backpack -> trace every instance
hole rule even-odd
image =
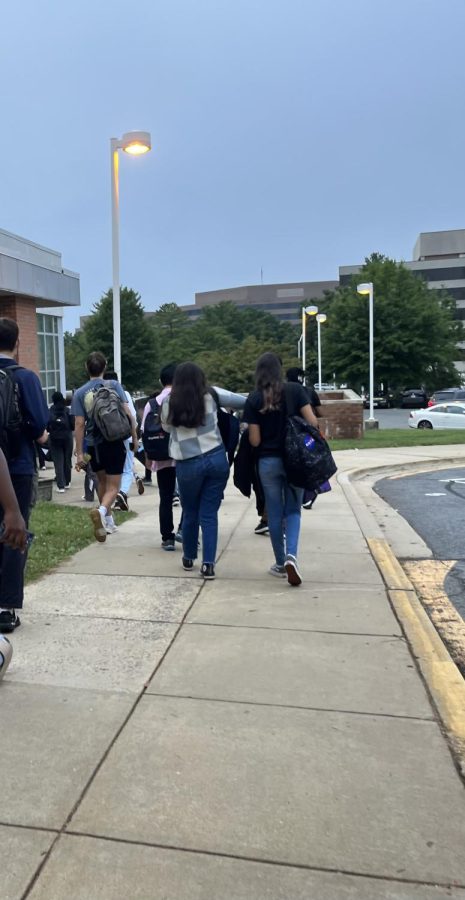
[[[4,453],[7,461],[15,459],[19,454],[23,420],[21,409],[19,387],[11,373],[21,367],[16,364],[0,370],[0,447]]]
[[[289,484],[312,491],[317,489],[338,470],[328,444],[317,428],[307,423],[300,415],[288,415],[288,398],[285,394],[287,416],[285,424],[283,455],[283,462]]]
[[[122,441],[131,436],[131,428],[130,421],[127,414],[124,409],[124,403],[110,381],[96,389],[94,395],[92,409],[90,414],[93,424],[104,440],[109,442]]]
[[[169,434],[163,430],[160,417],[161,407],[153,397],[149,402],[150,408],[145,419],[143,428],[142,437],[143,448],[148,459],[155,461],[163,461],[169,459]]]
[[[230,466],[232,466],[239,439],[240,429],[239,421],[236,416],[223,410],[220,405],[218,396],[215,390],[211,387],[210,392],[216,404],[217,410],[217,416],[218,426],[228,459]]]
[[[66,439],[71,431],[68,413],[64,408],[59,408],[51,407],[49,415],[48,430],[53,441],[56,440]]]

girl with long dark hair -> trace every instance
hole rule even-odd
[[[200,575],[209,581],[215,577],[215,564],[218,534],[218,512],[229,473],[229,467],[224,446],[218,426],[216,403],[208,388],[204,372],[194,363],[188,362],[177,366],[174,376],[170,397],[163,403],[161,417],[163,428],[170,433],[169,454],[176,462],[176,470],[183,511],[182,535],[183,539],[183,568],[187,571],[192,571],[197,555],[199,524],[202,530],[203,559]]]
[[[302,581],[297,562],[297,557],[303,490],[289,484],[286,477],[283,460],[284,433],[287,416],[300,415],[310,424],[318,428],[318,423],[310,405],[307,393],[300,384],[284,384],[281,363],[276,354],[269,352],[262,355],[257,361],[255,376],[255,389],[247,399],[243,419],[249,423],[249,438],[251,445],[257,448],[259,476],[264,492],[270,535],[276,563],[270,567],[270,574],[279,577],[287,577],[290,585],[299,586]]]

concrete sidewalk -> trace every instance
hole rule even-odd
[[[0,690],[2,773],[1,825],[2,855],[1,900],[117,900],[350,900],[426,900],[465,899],[465,793],[436,716],[391,606],[363,534],[363,515],[336,481],[332,492],[303,514],[300,558],[305,584],[297,590],[266,574],[273,557],[268,538],[254,535],[255,507],[230,486],[220,516],[221,540],[216,582],[203,584],[197,575],[181,571],[181,552],[168,554],[159,549],[155,487],[133,503],[140,514],[103,545],[92,545],[28,590],[22,627],[13,635],[14,659]],[[339,471],[455,458],[465,460],[465,447],[348,452],[338,455]]]

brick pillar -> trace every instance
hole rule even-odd
[[[19,336],[20,342],[18,363],[34,371],[39,374],[36,303],[34,299],[15,295],[10,298],[0,297],[0,316],[11,318],[17,322],[19,329]]]

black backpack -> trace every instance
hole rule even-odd
[[[161,408],[154,397],[149,401],[150,409],[145,418],[142,435],[142,441],[145,453],[148,459],[154,461],[163,461],[169,459],[169,434],[163,430],[160,416]]]
[[[4,453],[7,461],[14,460],[19,454],[23,420],[20,402],[20,393],[18,385],[11,374],[22,367],[15,364],[0,370],[0,447]]]
[[[283,461],[288,483],[296,487],[304,488],[308,490],[315,490],[330,478],[337,470],[329,445],[318,429],[308,423],[299,415],[289,415],[290,409],[288,389],[284,385],[284,408],[286,413],[283,450]]]
[[[68,414],[64,407],[56,407],[52,406],[49,415],[48,429],[52,439],[57,441],[66,439],[69,435],[71,431],[71,428]]]

